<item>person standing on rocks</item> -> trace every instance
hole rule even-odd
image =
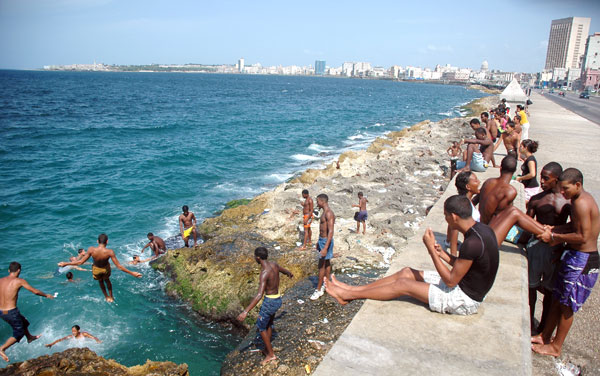
[[[318,271],[318,279],[317,288],[310,297],[311,300],[318,300],[325,292],[324,278],[330,281],[331,271],[331,260],[333,257],[334,240],[333,239],[335,219],[335,215],[328,205],[328,196],[325,194],[319,194],[317,197],[317,206],[324,211],[320,218],[320,226],[319,239],[315,249],[319,252]]]
[[[151,232],[147,234],[147,238],[148,238],[150,242],[143,247],[141,251],[142,255],[147,246],[148,248],[149,246],[154,253],[155,258],[162,254],[166,253],[166,245],[163,239],[155,235]]]
[[[87,261],[91,256],[93,260],[92,273],[94,279],[98,281],[106,301],[110,303],[115,301],[112,290],[112,284],[109,278],[111,274],[110,260],[112,260],[116,267],[122,271],[127,273],[137,278],[141,278],[142,274],[130,271],[121,265],[112,249],[107,249],[108,237],[106,234],[100,234],[98,238],[98,247],[89,247],[88,251],[84,257],[80,260],[67,263],[63,262],[59,263],[58,266],[63,267],[69,265],[80,265]],[[108,294],[106,289],[106,288],[108,288]]]
[[[5,353],[6,350],[26,336],[29,344],[42,336],[40,335],[33,335],[29,332],[28,328],[30,324],[25,317],[21,315],[20,311],[17,307],[19,289],[24,288],[37,295],[51,299],[55,299],[53,295],[43,293],[43,292],[34,288],[24,279],[19,278],[21,270],[21,265],[17,262],[11,262],[9,266],[9,275],[0,279],[0,317],[12,327],[13,331],[12,335],[0,348],[0,357],[7,362],[11,361]]]
[[[191,234],[193,234],[194,240],[194,247],[197,243],[197,239],[196,220],[194,213],[190,212],[188,206],[185,204],[182,208],[183,213],[179,217],[179,222],[181,235],[184,241],[185,247],[189,247],[188,241]]]
[[[273,351],[271,340],[274,318],[277,311],[282,305],[281,295],[279,291],[279,273],[285,274],[290,278],[294,278],[291,272],[275,263],[267,260],[268,256],[268,250],[263,247],[257,247],[254,252],[255,261],[261,265],[261,271],[259,279],[259,285],[257,294],[244,311],[238,315],[237,320],[243,322],[249,311],[255,307],[264,295],[264,299],[259,312],[259,316],[256,325],[265,344],[265,358],[261,363],[262,365],[277,359]]]
[[[360,231],[360,224],[363,223],[363,236],[366,232],[366,221],[368,218],[368,214],[366,206],[368,201],[363,195],[363,192],[358,192],[358,197],[359,201],[357,205],[352,205],[352,207],[360,208],[355,217],[355,219],[357,222],[357,228],[356,233],[358,234]]]
[[[583,187],[583,175],[578,169],[568,168],[559,177],[562,193],[565,199],[571,199],[571,222],[561,226],[549,226],[550,230],[537,238],[551,244],[566,243],[565,250],[562,256],[554,292],[552,307],[543,331],[540,335],[531,338],[532,350],[537,353],[556,357],[561,355],[562,346],[573,322],[575,312],[579,310],[588,298],[597,280],[600,266],[600,259],[597,248],[597,244],[600,231],[600,214],[598,206],[592,195],[585,191]],[[552,336],[556,328],[556,336]]]
[[[299,250],[305,250],[308,245],[312,244],[312,233],[311,226],[313,217],[314,203],[312,199],[309,195],[309,191],[305,188],[302,192],[302,197],[304,198],[304,202],[302,203],[303,209],[303,218],[304,238],[302,246]]]

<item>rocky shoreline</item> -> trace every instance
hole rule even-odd
[[[84,375],[105,376],[150,376],[154,375],[173,376],[189,376],[188,367],[186,364],[178,365],[171,362],[155,362],[148,360],[145,364],[130,367],[126,367],[113,360],[102,358],[87,348],[72,348],[65,351],[43,356],[33,359],[8,365],[6,368],[0,369],[0,376],[36,376],[40,375],[47,376],[67,376],[71,375],[76,376]]]
[[[255,352],[253,325],[258,313],[258,308],[252,311],[241,327],[250,332],[237,349],[229,354],[223,365],[222,374],[299,374],[315,367],[348,324],[362,303],[347,306],[341,311],[327,296],[314,303],[307,298],[315,284],[316,258],[315,250],[299,251],[296,243],[301,239],[301,216],[292,214],[301,201],[301,189],[308,189],[313,197],[323,192],[330,197],[330,206],[336,215],[335,248],[332,264],[334,272],[352,283],[362,283],[385,273],[391,259],[415,232],[427,211],[443,193],[449,181],[449,160],[446,151],[451,142],[473,134],[466,118],[454,118],[434,122],[426,121],[376,139],[367,150],[345,152],[339,158],[339,169],[334,162],[323,169],[309,169],[295,178],[236,207],[226,209],[216,217],[206,219],[198,228],[205,242],[197,247],[175,250],[153,263],[153,267],[167,274],[171,279],[166,288],[168,293],[189,302],[194,310],[209,320],[241,326],[234,320],[256,293],[259,269],[252,256],[253,248],[266,245],[272,259],[294,272],[294,280],[282,278],[281,292],[286,294],[275,325],[280,334],[273,342],[280,360],[267,367],[260,367],[261,356]],[[369,217],[366,235],[357,234],[351,205],[357,202],[357,191],[363,191],[368,200]],[[497,96],[481,98],[464,107],[470,114],[476,114],[497,104]],[[313,232],[318,229],[315,222]]]

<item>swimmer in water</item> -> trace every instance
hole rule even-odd
[[[89,338],[94,340],[98,343],[99,343],[103,342],[96,337],[87,332],[84,332],[80,331],[80,327],[78,325],[74,325],[71,330],[72,330],[72,334],[65,337],[59,339],[49,344],[44,345],[49,348],[61,341],[74,339],[77,340],[82,340],[86,338]]]
[[[154,256],[147,259],[139,259],[141,258],[137,255],[134,255],[133,258],[134,259],[127,264],[136,265],[142,263],[148,262],[153,260],[157,258],[157,256]]]

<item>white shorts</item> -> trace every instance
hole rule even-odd
[[[435,312],[462,315],[476,314],[480,303],[472,299],[462,291],[458,285],[453,288],[449,288],[441,279],[440,275],[435,271],[424,271],[424,281],[430,284],[428,296],[430,310]]]

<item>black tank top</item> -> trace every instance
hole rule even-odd
[[[534,188],[539,187],[539,185],[537,179],[537,161],[533,155],[532,155],[526,159],[523,163],[521,167],[522,171],[522,176],[524,176],[530,173],[529,166],[529,161],[533,161],[535,166],[536,171],[536,175],[534,178],[526,180],[522,180],[521,183],[522,182],[525,188]]]

